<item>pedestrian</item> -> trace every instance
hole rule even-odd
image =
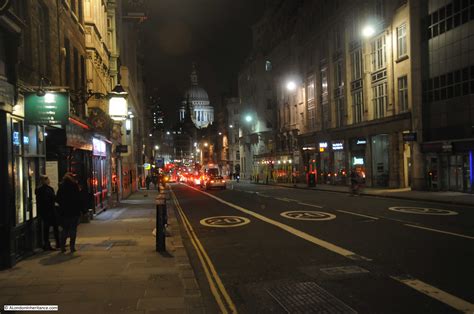
[[[360,192],[358,192],[359,188],[359,176],[356,170],[357,169],[352,169],[350,176],[351,188],[351,193],[352,195],[356,195]]]
[[[150,184],[152,180],[151,181],[150,175],[147,175],[145,180],[146,184],[146,189],[149,190],[150,188]]]
[[[54,190],[50,185],[50,180],[45,174],[40,177],[41,186],[35,190],[38,213],[38,215],[42,222],[43,228],[43,250],[52,250],[59,249],[60,245],[58,223],[56,215],[55,204],[55,194]],[[50,227],[53,227],[54,236],[56,243],[55,249],[52,248],[49,239],[50,231]]]
[[[59,211],[61,219],[61,224],[63,228],[61,235],[61,251],[63,254],[66,250],[66,241],[69,236],[70,240],[70,249],[71,253],[76,251],[75,247],[77,231],[77,228],[81,214],[84,209],[84,205],[81,196],[79,186],[72,173],[66,173],[63,178],[62,182],[59,187],[56,198],[57,202],[59,205]]]

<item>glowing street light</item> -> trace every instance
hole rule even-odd
[[[155,145],[154,149],[157,150],[159,150],[159,146],[157,145]]]
[[[375,30],[374,26],[369,24],[370,25],[366,25],[362,30],[362,36],[366,38],[370,38],[371,37],[375,34],[376,30]]]
[[[232,123],[231,125],[229,125],[230,128],[234,128],[233,127]]]
[[[208,143],[206,141],[204,144],[205,147],[208,147]]]
[[[286,87],[288,91],[294,91],[296,88],[297,87],[295,82],[293,81],[289,81],[288,83],[287,81]]]
[[[247,115],[245,118],[246,123],[247,122],[251,122],[252,120],[252,116],[251,115]]]

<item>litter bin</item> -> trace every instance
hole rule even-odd
[[[315,187],[316,185],[316,177],[315,173],[310,173],[309,172],[307,181],[308,187]]]

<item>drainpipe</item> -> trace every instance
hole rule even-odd
[[[61,6],[60,0],[56,0],[57,14],[57,33],[58,49],[58,53],[59,73],[59,86],[62,86],[62,69],[61,50],[60,30],[60,4]]]

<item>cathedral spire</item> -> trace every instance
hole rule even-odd
[[[194,61],[192,64],[192,71],[190,76],[191,80],[192,87],[193,86],[197,86],[198,84],[198,79],[196,67],[196,63]]]

